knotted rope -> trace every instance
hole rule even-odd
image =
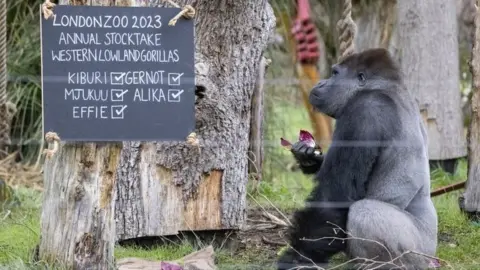
[[[357,27],[355,23],[352,18],[352,0],[344,0],[343,8],[342,17],[337,24],[337,28],[340,34],[339,36],[340,46],[340,60],[354,53],[355,49],[354,42],[357,30]]]
[[[0,4],[0,11],[1,9],[0,20],[0,146],[11,145],[10,135],[9,137],[11,120],[16,112],[16,105],[8,101],[7,96],[7,40],[7,27],[6,23],[7,13],[7,7],[6,0],[2,0]]]
[[[0,75],[0,106],[6,104],[7,100],[6,84],[7,82],[6,70],[7,58],[7,52],[6,48],[7,44],[6,39],[6,28],[7,30],[6,23],[6,0],[2,0],[0,6],[1,13],[0,18]]]
[[[44,16],[45,19],[49,19],[53,14],[53,8],[56,4],[51,2],[50,0],[45,0],[45,1],[42,5],[42,12]]]
[[[47,159],[49,159],[57,152],[59,147],[60,139],[57,133],[53,132],[47,132],[45,136],[45,140],[48,144],[48,149],[45,149],[44,151],[44,155],[45,153]],[[51,148],[50,145],[53,145]]]
[[[181,12],[180,12],[173,18],[169,21],[168,25],[173,26],[174,26],[179,18],[183,16],[188,19],[192,19],[195,15],[195,9],[190,5],[185,5],[182,10]],[[181,8],[180,6],[171,0],[163,0],[166,2],[177,8]]]

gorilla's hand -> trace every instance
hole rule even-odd
[[[316,173],[321,166],[323,160],[323,156],[319,148],[315,147],[311,147],[302,141],[298,141],[291,146],[291,151],[299,165],[303,173],[307,174],[311,174]]]

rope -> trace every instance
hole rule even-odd
[[[0,20],[0,75],[0,105],[4,105],[7,101],[7,93],[6,89],[7,83],[7,77],[6,73],[7,63],[7,48],[6,35],[7,37],[6,31],[7,27],[6,26],[6,17],[7,13],[6,0],[1,0],[0,13],[1,11]]]
[[[6,0],[1,0],[0,7],[1,12],[0,25],[0,120],[0,146],[5,146],[11,144],[10,137],[10,127],[11,121],[13,117],[16,112],[16,105],[8,101],[7,96],[7,38],[7,25],[6,21],[7,13],[7,7]]]
[[[340,34],[339,36],[340,46],[340,60],[354,53],[355,49],[354,45],[354,41],[357,30],[357,27],[351,16],[352,12],[352,0],[344,0],[342,17],[337,24],[337,28]]]
[[[193,132],[189,134],[186,139],[187,143],[194,146],[199,146],[199,141],[197,137],[195,132]]]
[[[44,150],[44,155],[45,153],[47,159],[49,159],[58,151],[60,139],[57,133],[53,132],[48,132],[45,136],[45,140],[48,144],[48,148],[49,148]],[[53,143],[53,146],[50,150],[50,147]]]
[[[51,2],[50,0],[45,0],[45,1],[42,5],[42,10],[44,17],[46,20],[50,18],[53,14],[53,8],[56,4]]]
[[[184,17],[188,19],[192,19],[195,15],[195,9],[190,5],[185,5],[182,10],[182,11],[178,13],[175,17],[170,20],[168,24],[170,26],[174,26],[180,17],[184,16]],[[164,1],[177,8],[181,8],[180,6],[171,0],[164,0]]]

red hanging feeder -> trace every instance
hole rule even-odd
[[[317,36],[315,30],[315,26],[310,17],[310,8],[308,0],[297,0],[297,17],[294,22],[291,30],[294,38],[297,44],[296,45],[297,60],[303,64],[309,64],[316,63],[320,56],[320,54]]]

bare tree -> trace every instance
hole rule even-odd
[[[466,141],[463,126],[459,85],[459,52],[457,34],[456,0],[402,0],[397,3],[398,42],[401,64],[406,77],[406,82],[419,103],[420,109],[426,123],[429,140],[429,158],[432,164],[440,161],[443,168],[450,172],[454,172],[454,165],[458,159],[467,156]]]

